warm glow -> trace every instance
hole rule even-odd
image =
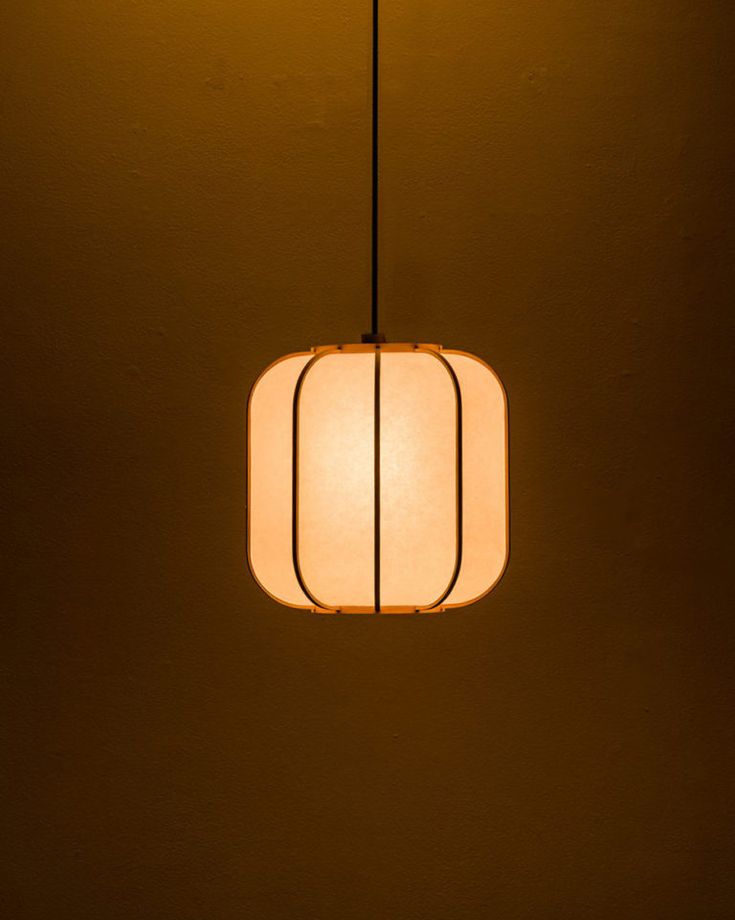
[[[261,375],[251,391],[248,418],[248,558],[253,575],[264,590],[280,603],[325,612],[368,612],[401,613],[443,609],[470,604],[491,590],[502,574],[508,555],[507,458],[507,409],[504,391],[495,373],[477,357],[428,345],[383,344],[332,346],[281,358]]]

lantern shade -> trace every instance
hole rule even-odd
[[[262,372],[251,391],[248,408],[248,563],[258,584],[279,603],[323,612],[365,613],[400,613],[439,610],[471,603],[492,589],[504,570],[508,552],[507,446],[507,403],[502,385],[491,368],[475,356],[430,345],[374,344],[323,347],[284,357]]]

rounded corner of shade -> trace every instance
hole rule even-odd
[[[460,349],[443,349],[443,354],[467,358],[475,362],[487,371],[497,383],[503,395],[504,400],[507,406],[508,400],[507,391],[502,379],[499,374],[491,364],[483,358],[471,352]]]
[[[311,611],[313,607],[311,603],[297,604],[293,603],[282,598],[269,589],[257,574],[255,565],[253,561],[249,545],[246,554],[246,567],[251,577],[259,589],[274,602],[281,606],[304,611]]]
[[[278,357],[272,361],[258,373],[249,390],[248,397],[248,406],[257,388],[262,382],[275,368],[288,361],[293,359],[310,357],[313,355],[313,351],[301,351],[289,353]]]
[[[442,609],[449,611],[472,606],[476,604],[488,596],[497,588],[504,577],[509,565],[510,559],[510,540],[506,539],[504,556],[496,575],[491,580],[487,588],[469,600],[455,603],[445,602]]]

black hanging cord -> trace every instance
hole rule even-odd
[[[379,179],[378,166],[378,157],[379,153],[378,144],[379,100],[378,86],[379,76],[379,54],[378,41],[379,35],[378,0],[373,0],[372,61],[372,283],[371,288],[372,324],[371,333],[377,336],[379,327],[378,318],[378,183]]]
[[[362,336],[363,342],[381,342],[385,339],[379,331],[379,319],[378,315],[379,293],[378,283],[379,279],[378,265],[379,177],[379,139],[378,135],[379,119],[379,0],[372,0],[372,97],[371,101],[372,119],[371,144],[372,152],[371,234],[371,333]]]

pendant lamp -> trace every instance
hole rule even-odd
[[[257,584],[280,604],[323,613],[413,613],[439,611],[471,604],[490,592],[502,576],[508,556],[507,400],[501,381],[487,363],[472,354],[431,344],[386,342],[378,327],[378,0],[372,0],[372,329],[359,342],[322,346],[281,357],[262,372],[249,392],[247,425],[248,453],[247,522],[248,564]]]

